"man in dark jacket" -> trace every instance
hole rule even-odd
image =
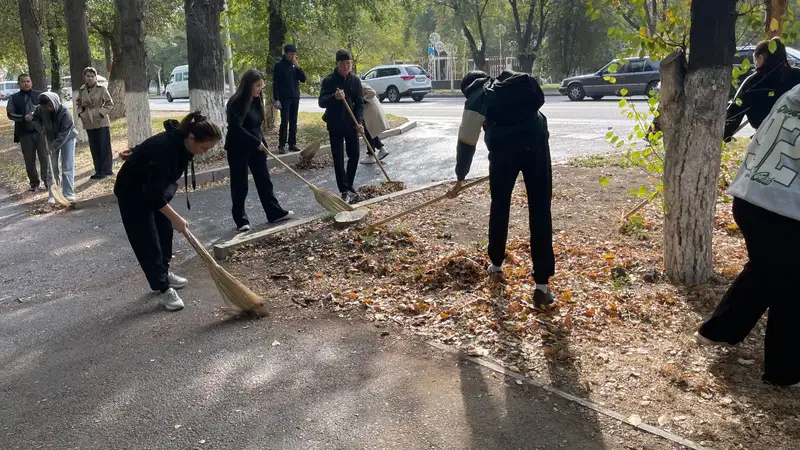
[[[549,278],[554,274],[555,266],[552,233],[551,209],[552,179],[548,129],[546,119],[539,110],[544,105],[544,95],[538,83],[529,75],[505,70],[497,79],[493,79],[483,72],[475,71],[466,75],[461,83],[461,90],[467,98],[459,131],[456,171],[458,181],[449,193],[451,199],[457,196],[469,171],[481,129],[485,129],[485,140],[489,153],[490,166],[489,170],[491,198],[488,251],[491,262],[487,270],[491,278],[502,279],[512,194],[519,172],[523,173],[529,209],[530,242],[535,284],[533,299],[537,307],[551,304],[554,298],[548,287]]]
[[[337,183],[340,192],[343,200],[350,201],[356,193],[353,187],[358,161],[360,144],[359,139],[359,131],[363,132],[363,121],[364,101],[362,88],[360,79],[352,73],[352,57],[349,51],[343,49],[336,52],[337,69],[322,81],[319,103],[320,107],[326,109],[323,119],[327,124]],[[347,109],[345,102],[349,105],[359,125],[354,122]],[[344,160],[345,148],[348,158],[346,170]]]
[[[300,92],[300,83],[304,83],[306,79],[304,72],[298,65],[296,57],[296,48],[293,44],[289,44],[284,47],[284,57],[274,66],[273,75],[273,105],[281,111],[281,118],[279,136],[279,154],[285,154],[287,141],[290,151],[299,151],[296,145],[296,139]]]
[[[30,184],[30,191],[36,191],[40,186],[43,178],[46,187],[49,183],[48,175],[47,152],[45,142],[40,133],[36,131],[32,119],[32,115],[39,103],[38,99],[41,92],[32,89],[32,79],[26,74],[22,74],[18,77],[19,91],[11,96],[7,105],[7,117],[14,122],[14,142],[20,143],[26,169]],[[37,171],[36,161],[38,155],[41,174],[41,179]]]

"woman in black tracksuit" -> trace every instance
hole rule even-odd
[[[776,45],[775,52],[769,52],[769,45],[771,41],[761,41],[755,48],[754,55],[756,70],[741,85],[734,99],[729,105],[727,112],[724,139],[729,141],[741,124],[746,115],[750,124],[754,129],[758,129],[780,97],[800,82],[800,70],[791,66],[788,61],[786,48],[779,38],[772,38]]]
[[[226,137],[225,148],[230,169],[230,180],[233,218],[239,231],[250,231],[249,219],[245,211],[245,203],[248,191],[248,166],[253,176],[257,191],[270,224],[291,219],[295,213],[283,209],[275,196],[267,165],[266,142],[261,130],[265,118],[263,92],[264,78],[259,70],[251,69],[244,74],[236,93],[229,100],[227,106],[228,131]]]
[[[198,110],[186,116],[180,123],[175,120],[164,121],[165,131],[149,138],[130,150],[124,151],[120,156],[125,162],[117,174],[114,192],[117,197],[123,224],[131,245],[152,290],[161,293],[161,303],[167,310],[177,311],[185,306],[175,290],[186,286],[187,280],[169,272],[169,263],[171,259],[173,231],[184,232],[189,224],[168,204],[178,189],[177,182],[182,175],[188,179],[188,167],[192,162],[192,179],[194,179],[193,156],[204,154],[218,144],[222,137],[220,127],[206,118]]]

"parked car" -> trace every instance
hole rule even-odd
[[[6,81],[4,82],[0,82],[0,101],[7,101],[10,97],[10,96],[19,91],[19,87],[17,81]]]
[[[419,102],[433,89],[430,76],[420,65],[412,65],[402,64],[400,65],[392,65],[378,66],[371,69],[361,77],[364,82],[376,91],[381,102],[386,98],[391,102],[398,102],[404,97],[411,97],[414,101]]]
[[[648,58],[630,58],[624,65],[618,60],[612,61],[593,74],[572,77],[564,79],[558,91],[563,95],[568,96],[571,101],[580,101],[587,97],[598,100],[606,96],[619,96],[622,89],[626,89],[629,96],[638,95],[652,96],[652,92],[660,80],[659,69],[659,62],[652,61]],[[606,76],[616,78],[615,84],[605,80]],[[614,65],[618,66],[615,73],[609,69]]]
[[[189,65],[182,65],[174,68],[170,76],[170,78],[165,90],[165,94],[168,102],[173,102],[174,99],[179,98],[189,98],[189,88],[188,84],[189,78]]]

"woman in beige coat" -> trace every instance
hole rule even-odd
[[[76,109],[84,127],[87,131],[90,148],[94,164],[95,172],[90,179],[100,179],[113,175],[113,159],[111,146],[110,125],[109,115],[113,108],[113,101],[107,89],[97,84],[97,73],[95,69],[88,66],[84,71],[85,84],[80,89],[75,100]]]
[[[378,157],[381,161],[389,154],[378,136],[389,128],[388,120],[386,118],[379,99],[375,90],[362,81],[362,88],[364,95],[364,122],[365,134],[370,143],[378,152]],[[367,154],[360,164],[374,164],[376,159],[372,156],[367,149]]]

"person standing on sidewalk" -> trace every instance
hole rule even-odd
[[[300,83],[305,83],[306,79],[305,73],[298,65],[296,55],[297,48],[292,44],[287,44],[284,48],[284,54],[280,61],[273,68],[273,106],[280,110],[281,119],[279,133],[279,154],[285,154],[287,142],[289,147],[289,151],[296,152],[300,151],[296,144],[297,125],[300,99]]]
[[[320,107],[326,110],[323,116],[329,135],[332,155],[337,183],[342,199],[349,202],[356,194],[353,185],[357,169],[360,145],[358,132],[363,130],[364,98],[360,79],[352,73],[353,64],[351,53],[344,48],[336,52],[336,60],[337,66],[333,73],[322,81],[321,90],[318,103]],[[345,102],[350,106],[358,124],[354,122],[347,109]],[[345,149],[348,158],[345,170]]]
[[[194,156],[204,154],[217,145],[222,137],[220,127],[203,116],[199,110],[187,115],[180,123],[175,120],[164,121],[165,131],[151,137],[135,147],[121,153],[120,157],[124,162],[117,176],[114,191],[117,198],[123,225],[132,248],[152,290],[161,293],[160,304],[170,311],[176,311],[184,308],[184,303],[175,290],[186,286],[189,281],[169,271],[169,264],[172,257],[173,230],[182,233],[188,228],[188,223],[169,204],[178,189],[177,181],[184,175],[187,191],[187,207],[191,207],[188,200],[188,170]],[[192,164],[192,180],[194,177],[194,169]]]
[[[461,81],[461,90],[466,100],[458,137],[456,170],[457,182],[448,194],[451,199],[457,197],[469,172],[482,127],[485,131],[485,140],[489,153],[489,177],[491,197],[488,252],[491,262],[486,272],[494,279],[502,279],[512,195],[518,175],[522,171],[528,200],[531,254],[535,284],[533,299],[536,306],[547,306],[553,302],[553,296],[548,286],[549,278],[555,273],[555,261],[552,238],[551,200],[552,192],[552,175],[547,122],[540,110],[545,101],[543,92],[535,79],[526,74],[506,70],[495,80],[482,71],[469,72]]]
[[[85,83],[80,89],[75,99],[78,115],[88,135],[89,145],[93,160],[95,170],[95,174],[89,178],[93,179],[100,179],[113,175],[113,158],[112,153],[109,115],[113,108],[114,104],[107,88],[97,84],[97,70],[91,67],[86,67],[83,72]]]
[[[383,160],[389,153],[378,136],[385,131],[389,129],[389,125],[375,90],[362,81],[361,84],[364,97],[364,121],[365,135],[374,149],[378,151],[378,159]],[[367,147],[367,154],[360,164],[375,164],[375,159]]]
[[[748,147],[742,164],[728,191],[734,197],[732,207],[734,219],[742,233],[748,253],[748,262],[723,297],[717,308],[693,336],[700,345],[736,345],[743,341],[756,325],[767,310],[769,311],[764,345],[765,361],[763,381],[778,386],[790,386],[800,388],[800,367],[797,356],[800,345],[800,334],[796,324],[800,311],[800,279],[797,275],[796,257],[800,252],[800,183],[798,179],[800,154],[800,84],[779,99],[772,111],[764,120]]]
[[[75,142],[77,131],[70,110],[62,105],[59,96],[52,92],[46,92],[39,95],[39,104],[32,116],[32,122],[37,130],[46,136],[49,153],[53,170],[52,179],[57,181],[61,176],[61,186],[64,197],[71,202],[76,202],[74,186]],[[55,204],[55,200],[51,191],[48,203]]]
[[[14,142],[20,144],[30,185],[30,191],[34,192],[40,187],[43,179],[45,187],[49,186],[49,177],[47,159],[47,151],[44,139],[34,126],[32,122],[32,114],[38,105],[40,92],[32,89],[32,81],[29,75],[21,74],[18,78],[19,92],[11,95],[7,104],[7,117],[14,122]],[[36,166],[37,155],[39,160],[41,179]]]
[[[245,232],[251,229],[245,206],[249,183],[248,176],[248,167],[252,174],[257,191],[269,223],[275,223],[291,219],[295,213],[283,209],[275,196],[267,162],[267,144],[261,130],[265,119],[264,100],[262,91],[264,84],[263,74],[257,70],[251,69],[244,74],[236,92],[229,100],[227,106],[227,116],[228,128],[225,145],[230,171],[230,182],[232,202],[232,215],[238,231]]]

